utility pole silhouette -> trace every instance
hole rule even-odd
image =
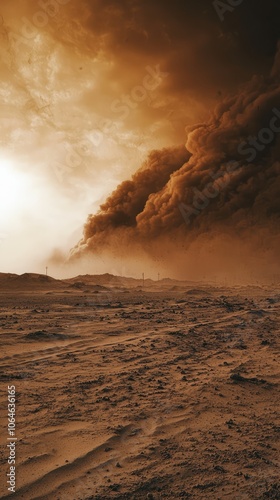
[[[142,273],[143,287],[144,289],[144,283],[145,277],[144,273]]]
[[[48,267],[46,267],[46,276],[48,276]]]

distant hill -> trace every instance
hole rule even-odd
[[[99,275],[80,275],[76,277],[64,280],[65,283],[70,283],[78,288],[82,284],[86,286],[102,286],[108,288],[143,288],[143,280],[130,277],[125,277],[117,276],[107,273]],[[155,281],[148,278],[144,280],[144,289],[160,289],[165,288],[171,284],[176,284],[181,285],[184,283],[179,281],[166,278],[159,281]]]
[[[142,284],[142,280],[138,280],[134,278],[117,276],[107,273],[100,275],[90,275],[88,274],[84,275],[80,275],[76,277],[64,280],[65,282],[73,284],[79,282],[81,282],[88,286],[89,285],[96,285],[108,287],[134,287],[138,286],[141,281]],[[153,280],[147,280],[148,282]]]
[[[80,275],[70,278],[61,280],[45,275],[33,273],[25,273],[20,275],[9,273],[0,273],[0,291],[18,290],[22,291],[43,290],[61,290],[66,289],[74,291],[89,289],[91,291],[105,291],[112,288],[117,289],[122,289],[126,288],[133,289],[143,289],[143,280],[130,277],[126,277],[116,276],[108,273],[99,275]],[[168,289],[172,286],[177,288],[186,286],[187,282],[175,280],[169,278],[165,278],[159,281],[155,281],[151,279],[145,279],[144,284],[144,289],[154,291],[164,289]]]
[[[61,280],[57,280],[49,276],[33,273],[25,273],[21,275],[6,273],[0,273],[0,290],[31,290],[46,289],[61,288],[65,288],[65,284]]]
[[[88,287],[91,291],[105,291],[111,288],[135,287],[141,283],[142,285],[142,280],[138,280],[133,278],[127,278],[116,276],[110,274],[96,275],[80,275],[72,278],[60,280],[49,276],[33,273],[25,273],[20,275],[9,273],[0,273],[0,290],[49,290],[62,289],[83,290]],[[147,285],[150,280],[147,280]]]

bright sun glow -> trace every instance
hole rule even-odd
[[[14,215],[24,208],[24,205],[28,198],[26,189],[27,183],[26,175],[19,171],[19,170],[10,159],[0,158],[0,214],[6,218]]]

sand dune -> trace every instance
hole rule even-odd
[[[15,384],[17,393],[17,490],[12,499],[89,500],[124,499],[255,499],[280,498],[279,467],[279,290],[257,287],[222,288],[172,282],[153,285],[142,292],[125,283],[127,293],[123,294],[124,281],[80,277],[63,281],[48,279],[42,280],[36,275],[21,277],[1,275],[0,320],[2,347],[1,372],[1,423],[6,437],[6,385]],[[7,451],[4,445],[1,449],[1,473],[4,478],[7,471]],[[102,286],[98,293],[84,293],[89,286]],[[3,499],[9,498],[4,480],[0,492]],[[37,291],[29,288],[30,282],[38,284]],[[80,288],[72,287],[75,282],[85,283]],[[23,294],[21,282],[28,285]]]

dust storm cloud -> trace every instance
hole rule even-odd
[[[231,251],[221,249],[222,242],[230,237],[237,243],[236,232],[241,243],[239,254],[247,250],[250,257],[249,243],[263,254],[261,234],[269,247],[269,238],[276,239],[277,197],[277,181],[273,181],[277,164],[277,135],[249,162],[255,151],[243,152],[256,147],[247,143],[250,136],[269,126],[278,96],[271,97],[278,80],[279,55],[275,58],[279,32],[280,6],[276,0],[266,3],[250,0],[237,3],[220,14],[212,1],[84,0],[1,1],[0,10],[1,125],[0,163],[10,161],[15,175],[24,173],[30,185],[36,186],[36,196],[31,205],[23,193],[10,218],[2,214],[0,222],[1,260],[5,270],[43,270],[49,254],[63,255],[82,237],[84,221],[90,213],[82,240],[71,253],[71,262],[85,256],[93,262],[105,249],[115,257],[129,248],[130,257],[171,264],[187,274],[199,268],[203,273],[216,266],[210,254],[220,263]],[[233,172],[225,164],[229,161],[241,162],[240,168]],[[24,250],[18,260],[17,241],[23,239]],[[186,140],[187,127],[187,149],[181,153],[181,146]],[[209,252],[205,240],[212,241]],[[135,173],[142,163],[142,174]],[[257,93],[264,99],[258,103]],[[266,260],[275,263],[274,256]],[[249,238],[249,225],[253,236]]]
[[[274,276],[278,269],[280,194],[279,164],[280,101],[279,78],[280,74],[279,57],[277,52],[272,72],[266,77],[256,75],[246,84],[241,86],[237,94],[230,95],[219,104],[207,122],[187,128],[186,156],[182,162],[174,150],[153,152],[149,159],[130,181],[123,182],[101,207],[98,214],[90,216],[85,226],[83,239],[72,252],[72,259],[87,252],[99,253],[102,248],[124,255],[128,247],[133,252],[143,248],[143,255],[165,261],[174,271],[180,261],[181,273],[194,277],[203,274],[217,275],[221,270],[229,275],[243,274],[261,277],[265,275]]]

